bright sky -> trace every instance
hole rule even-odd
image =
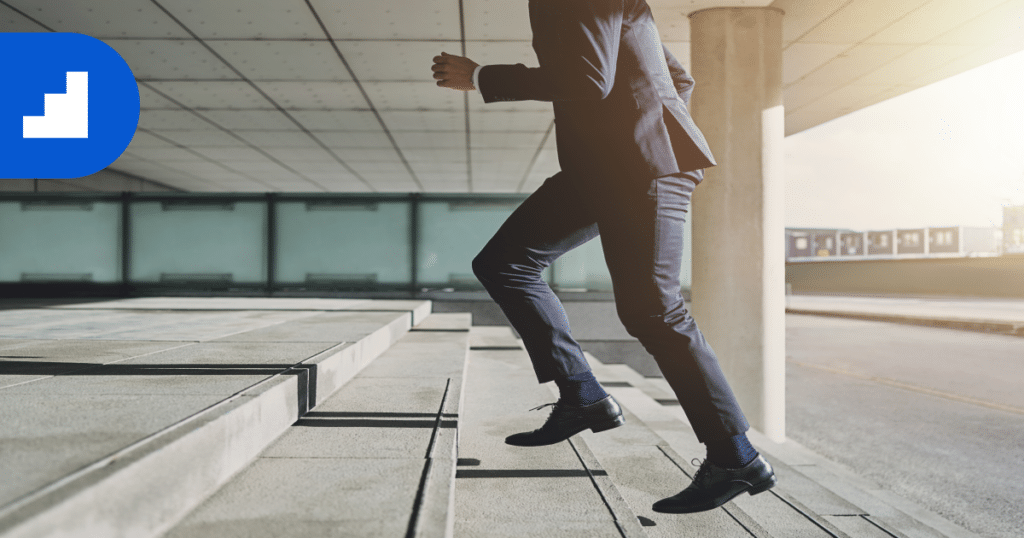
[[[978,226],[1002,226],[1002,205],[1024,205],[1024,51],[790,136],[786,138],[786,227],[833,227],[859,230],[961,225]]]

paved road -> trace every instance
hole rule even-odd
[[[1024,338],[963,331],[793,314],[787,316],[787,434],[794,440],[954,522],[985,537],[1018,538],[1024,524],[1024,424]]]

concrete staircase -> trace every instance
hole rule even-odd
[[[82,536],[87,537],[484,537],[829,537],[966,538],[974,535],[871,484],[791,441],[779,445],[750,430],[751,441],[775,466],[780,485],[759,496],[742,495],[718,510],[684,516],[653,513],[650,504],[687,486],[703,453],[664,379],[645,378],[623,365],[603,364],[588,354],[595,375],[623,406],[628,424],[596,435],[588,431],[550,447],[521,448],[503,444],[507,435],[540,427],[550,410],[527,411],[558,398],[554,384],[538,385],[527,354],[507,327],[471,327],[470,314],[432,314],[430,302],[308,299],[189,299],[153,298],[0,311],[0,537]]]
[[[436,372],[452,372],[445,382],[444,409],[433,403],[432,415],[457,413],[469,315],[430,315],[430,302],[305,299],[182,299],[156,298],[97,302],[60,307],[0,310],[0,498],[0,537],[69,536],[154,536],[164,533],[253,462],[273,442],[388,350],[444,348],[452,359]],[[436,420],[428,462],[429,478],[454,468],[454,437],[449,423]],[[425,489],[417,499],[424,505],[438,504],[433,490]],[[416,529],[437,525],[433,514],[416,520]],[[379,366],[366,373],[383,375]]]

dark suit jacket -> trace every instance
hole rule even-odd
[[[526,100],[553,101],[558,156],[562,171],[586,177],[633,176],[647,179],[716,165],[705,139],[688,114],[687,105],[694,81],[660,41],[651,10],[645,0],[528,0],[534,47],[540,66],[532,69],[520,64],[482,66],[477,79],[485,102]]]

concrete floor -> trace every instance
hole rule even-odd
[[[992,538],[1020,537],[1024,522],[1024,424],[1024,370],[1019,363],[1024,356],[1024,339],[1018,337],[866,321],[787,314],[787,435],[816,452],[974,532]]]

